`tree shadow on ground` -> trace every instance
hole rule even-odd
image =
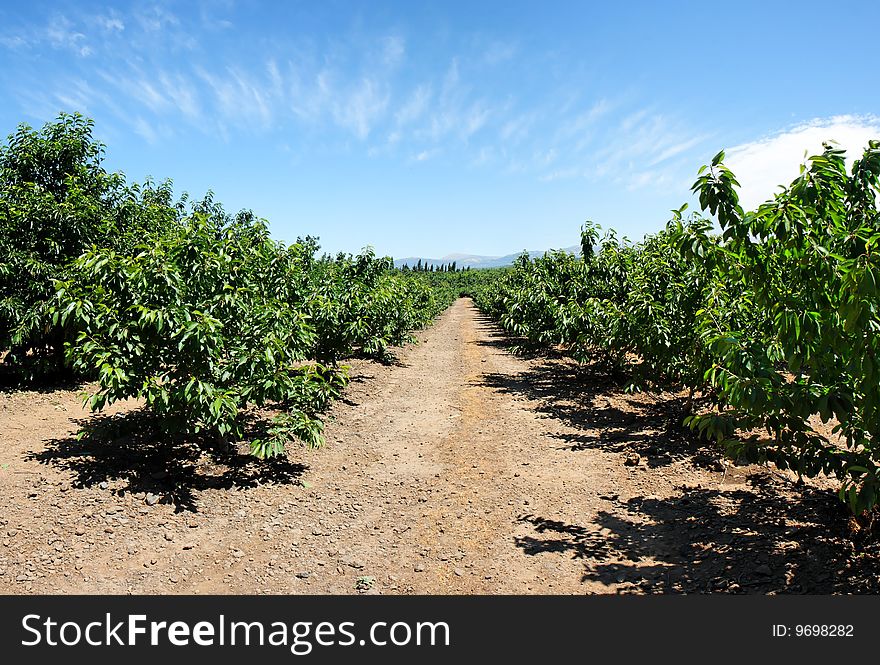
[[[537,403],[535,411],[547,418],[556,419],[576,432],[553,433],[549,436],[561,441],[564,448],[574,451],[596,449],[624,453],[636,453],[645,459],[648,467],[661,467],[686,458],[699,466],[712,467],[718,465],[722,455],[713,445],[699,439],[681,424],[686,412],[687,397],[667,394],[653,395],[629,394],[615,377],[593,366],[580,365],[569,359],[545,359],[534,363],[518,374],[486,373],[481,378],[482,385]]]
[[[470,343],[479,346],[493,348],[511,353],[516,356],[527,359],[546,358],[561,358],[566,357],[565,353],[557,348],[551,348],[531,342],[526,338],[507,334],[500,331],[496,323],[489,317],[480,313],[475,316],[475,325],[486,334],[488,338],[476,340]]]
[[[535,411],[547,418],[556,419],[576,432],[555,433],[548,435],[562,442],[562,447],[574,451],[597,449],[622,453],[638,453],[649,467],[662,467],[686,458],[697,466],[720,469],[721,451],[711,444],[698,438],[681,423],[688,412],[688,399],[685,395],[665,393],[652,394],[628,393],[621,375],[615,371],[597,364],[581,364],[558,350],[552,354],[536,357],[519,373],[485,373],[481,378],[481,384],[522,399],[538,402]],[[509,338],[489,318],[481,317],[477,322],[489,344],[502,348]]]
[[[374,362],[382,366],[404,368],[408,366],[399,356],[396,352],[387,348],[384,352],[376,353],[358,352],[352,355],[352,359],[367,360],[365,361]],[[396,350],[399,352],[399,348]]]
[[[527,555],[538,556],[544,552],[565,552],[584,563],[583,582],[596,581],[623,593],[856,593],[877,593],[880,589],[877,567],[880,560],[880,545],[876,541],[856,546],[847,530],[846,510],[831,492],[809,489],[796,489],[792,483],[767,476],[753,478],[749,485],[727,491],[708,489],[681,489],[679,495],[671,498],[639,497],[618,504],[615,511],[600,511],[594,523],[568,524],[534,515],[524,515],[519,520],[534,527],[534,535],[518,537],[516,543]]]
[[[88,379],[67,375],[58,375],[29,380],[23,379],[3,367],[0,362],[0,394],[10,394],[22,392],[45,394],[50,394],[60,391],[81,391],[88,382]]]
[[[563,552],[584,563],[583,581],[607,586],[612,591],[627,593],[880,593],[880,541],[854,538],[847,510],[832,491],[798,485],[784,477],[761,470],[725,484],[719,473],[717,489],[677,487],[675,497],[639,496],[621,502],[615,493],[601,497],[609,505],[588,522],[568,523],[547,515],[522,515],[519,521],[532,530],[514,541],[527,557]],[[651,469],[679,461],[720,471],[721,451],[710,442],[702,441],[680,424],[688,409],[685,394],[628,394],[618,377],[596,366],[581,365],[569,358],[534,358],[517,373],[485,373],[479,383],[531,403],[533,411],[574,431],[547,434],[565,443],[563,447],[574,452],[592,449],[615,453],[638,453]],[[484,332],[501,348],[504,335],[490,322],[484,322]]]
[[[105,482],[123,481],[123,486],[114,490],[121,495],[127,493],[154,494],[161,502],[174,504],[176,512],[198,512],[198,493],[208,490],[244,490],[267,484],[291,484],[297,482],[307,469],[304,465],[290,461],[286,456],[265,460],[259,460],[240,450],[201,437],[173,438],[158,434],[154,417],[143,409],[124,414],[100,415],[75,421],[81,428],[87,428],[88,435],[81,440],[75,436],[47,441],[44,450],[28,453],[25,458],[75,473],[74,486],[89,488]],[[246,422],[246,440],[263,436],[268,425],[266,419],[250,415]]]

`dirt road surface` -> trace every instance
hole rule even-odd
[[[677,428],[678,396],[628,395],[612,382],[561,357],[524,359],[508,352],[509,341],[465,299],[460,299],[411,345],[398,351],[399,363],[387,366],[360,360],[352,361],[352,383],[330,413],[325,449],[293,449],[287,461],[266,468],[243,457],[230,461],[130,434],[111,435],[102,443],[78,442],[74,436],[83,421],[99,419],[108,431],[137,415],[137,404],[116,405],[103,417],[88,416],[75,389],[0,394],[0,593],[274,593],[491,594],[877,592],[876,551],[856,551],[845,530],[846,519],[830,494],[811,485],[798,489],[789,477],[762,468],[733,466]]]

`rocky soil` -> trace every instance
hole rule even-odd
[[[563,357],[521,358],[507,352],[508,341],[463,298],[389,365],[352,360],[353,382],[329,415],[325,449],[292,449],[287,459],[265,467],[244,455],[213,452],[148,436],[137,403],[118,404],[99,417],[84,412],[77,389],[0,393],[0,593],[186,593],[581,594],[590,593],[876,593],[880,587],[877,546],[854,539],[844,511],[825,482],[798,487],[790,476],[760,467],[732,465],[679,429],[680,396],[628,395],[614,382]],[[78,441],[74,435],[86,421],[101,430],[98,440]]]

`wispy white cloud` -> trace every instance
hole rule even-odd
[[[91,46],[86,43],[86,35],[74,28],[72,23],[69,19],[62,15],[57,15],[52,17],[46,29],[45,33],[49,43],[53,48],[62,49],[68,49],[84,57],[90,56],[93,51]]]
[[[508,145],[516,145],[527,139],[531,130],[537,119],[535,113],[530,112],[518,115],[502,123],[499,133],[499,137],[501,141]]]
[[[116,12],[112,12],[106,15],[98,15],[94,17],[94,21],[104,32],[111,33],[117,32],[120,33],[125,30],[125,23]]]
[[[481,167],[494,161],[496,157],[496,151],[494,147],[490,146],[482,146],[477,153],[471,160],[470,165],[474,167]]]
[[[734,173],[741,185],[740,202],[745,209],[752,209],[773,196],[779,185],[789,185],[799,174],[799,166],[804,163],[806,157],[821,153],[823,142],[833,141],[846,150],[848,161],[860,157],[869,140],[880,139],[880,116],[841,115],[829,118],[817,119],[780,131],[755,141],[735,146],[727,151],[725,162]]]
[[[473,95],[471,86],[462,81],[460,58],[454,57],[443,75],[439,94],[435,96],[428,93],[432,89],[426,85],[421,86],[421,93],[417,92],[405,108],[410,120],[421,119],[411,132],[416,141],[431,144],[441,143],[453,139],[465,144],[476,134],[486,127],[494,112],[494,107],[486,97]]]
[[[135,13],[134,18],[140,25],[142,29],[148,32],[157,32],[169,27],[179,26],[181,20],[173,13],[158,4],[155,4],[141,9]]]
[[[29,41],[21,35],[15,34],[7,35],[0,36],[0,44],[6,48],[11,49],[19,49],[29,45]]]
[[[258,123],[262,128],[269,128],[273,118],[273,110],[266,87],[262,82],[243,71],[229,66],[222,74],[213,74],[200,65],[195,70],[196,74],[206,83],[213,96],[220,114],[224,119],[240,124]]]
[[[425,162],[439,154],[454,155],[465,165],[527,175],[547,182],[572,178],[611,179],[649,187],[700,146],[706,137],[674,115],[627,100],[561,86],[539,98],[489,72],[497,65],[516,69],[521,49],[510,41],[474,38],[439,62],[415,71],[419,47],[398,30],[324,43],[303,38],[295,45],[267,42],[258,54],[237,48],[198,51],[207,23],[226,20],[231,7],[202,2],[199,11],[174,13],[161,3],[68,18],[56,15],[40,38],[54,48],[73,49],[82,54],[113,49],[113,57],[81,74],[91,89],[74,91],[61,73],[49,85],[58,103],[106,107],[146,141],[157,142],[175,134],[174,126],[224,136],[233,131],[284,132],[283,141],[301,151],[303,142],[328,141],[372,155],[393,155],[405,162]],[[195,48],[193,56],[172,64],[166,56],[175,48]],[[14,33],[0,37],[6,48],[22,48]],[[30,36],[23,32],[20,40],[26,44]]]
[[[428,150],[424,150],[420,152],[413,156],[412,160],[416,162],[423,162],[427,161],[440,154],[441,150],[440,148],[435,148]]]
[[[677,171],[669,170],[650,169],[645,171],[637,172],[632,173],[624,183],[628,191],[635,191],[645,189],[652,189],[667,188],[677,182],[678,182]],[[682,186],[682,195],[687,190]]]
[[[81,57],[88,57],[100,50],[102,38],[121,33],[125,28],[124,22],[114,10],[106,14],[93,15],[82,13],[76,15],[74,20],[63,14],[51,14],[45,23],[26,26],[0,36],[0,45],[10,49],[49,47],[53,49],[69,51]]]
[[[459,59],[457,58],[453,58],[444,76],[443,81],[441,94],[444,99],[448,99],[457,92],[460,80],[459,63]]]
[[[189,119],[194,120],[202,117],[202,110],[200,105],[198,92],[193,84],[192,80],[178,73],[168,73],[163,71],[158,74],[158,81],[167,100],[181,113]]]
[[[390,67],[394,67],[398,65],[403,61],[406,50],[405,41],[402,37],[396,35],[392,36],[388,36],[382,39],[382,60],[383,64]]]
[[[269,78],[271,91],[273,96],[280,97],[284,94],[284,87],[283,78],[281,74],[277,63],[274,59],[270,59],[267,64],[266,67]]]
[[[355,87],[348,91],[337,101],[333,105],[333,115],[339,125],[351,131],[360,139],[366,139],[372,130],[375,122],[381,117],[388,106],[390,95],[379,82],[370,79],[362,79]]]
[[[559,154],[556,148],[551,148],[549,149],[536,151],[534,158],[535,162],[541,166],[546,167],[557,161]]]
[[[597,133],[597,126],[600,120],[607,116],[614,106],[608,99],[603,98],[594,102],[588,109],[572,113],[570,105],[562,111],[563,117],[556,132],[555,140],[572,144],[575,150],[582,150],[593,141]]]
[[[477,101],[466,110],[463,118],[464,122],[461,131],[462,138],[466,140],[485,126],[491,114],[491,109],[487,107],[484,101]]]
[[[652,167],[662,163],[695,147],[705,142],[710,137],[704,133],[684,140],[674,142],[661,149],[655,156],[648,161],[647,166]]]
[[[155,79],[146,76],[139,70],[133,69],[122,73],[112,73],[106,70],[99,70],[98,75],[107,83],[139,105],[145,106],[156,114],[166,111],[170,106],[169,102],[156,86]]]
[[[159,133],[150,123],[141,116],[137,116],[133,121],[135,134],[136,133],[143,138],[150,144],[155,144],[159,138]]]
[[[700,131],[677,116],[671,116],[647,107],[630,112],[617,122],[603,128],[602,143],[591,148],[594,176],[608,178],[631,187],[659,186],[668,181],[663,175],[677,171],[692,151],[712,138],[709,133]]]
[[[229,13],[233,8],[235,3],[234,0],[215,0],[207,1],[203,0],[199,2],[199,15],[201,27],[205,28],[212,31],[224,31],[234,27],[234,23],[230,20],[222,15],[224,12]]]
[[[395,114],[395,119],[398,125],[407,125],[419,119],[426,111],[433,94],[430,85],[419,85],[411,94],[404,104],[399,108]]]

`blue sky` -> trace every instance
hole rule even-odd
[[[179,2],[34,2],[0,4],[0,133],[9,134],[20,121],[37,126],[64,111],[79,111],[96,119],[96,135],[108,145],[106,166],[135,180],[172,178],[177,191],[200,195],[210,188],[230,211],[248,207],[269,220],[274,236],[287,242],[305,234],[318,235],[327,251],[355,251],[368,244],[384,255],[438,257],[454,252],[496,255],[577,244],[579,225],[587,218],[634,238],[663,227],[670,210],[691,199],[687,191],[700,166],[725,147],[751,204],[771,194],[774,185],[794,177],[805,150],[818,151],[822,140],[835,139],[854,151],[880,135],[880,101],[875,40],[880,10],[877,2],[601,2],[549,3],[525,2],[258,2],[247,0]]]

